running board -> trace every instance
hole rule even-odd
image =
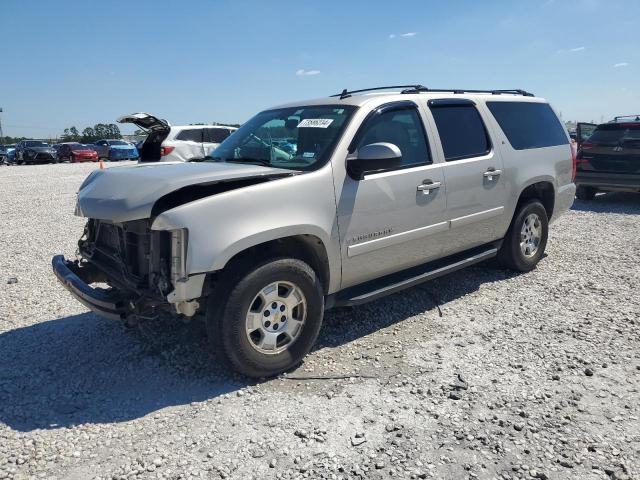
[[[491,245],[472,249],[472,250],[431,262],[363,284],[348,288],[326,298],[325,309],[329,309],[335,307],[352,306],[366,303],[456,271],[489,259],[497,255],[498,247]]]

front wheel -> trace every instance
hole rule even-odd
[[[548,219],[545,207],[537,200],[533,199],[522,204],[516,213],[508,230],[498,254],[498,261],[505,267],[522,272],[526,272],[534,269],[542,257],[547,243],[548,233]]]
[[[290,258],[281,258],[268,261],[248,271],[240,279],[222,278],[209,299],[207,310],[207,332],[216,354],[242,374],[256,378],[273,376],[288,370],[299,364],[312,347],[318,335],[323,318],[324,308],[324,298],[319,279],[313,269],[303,261]]]

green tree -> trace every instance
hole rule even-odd
[[[115,124],[112,123],[105,126],[108,132],[109,136],[109,138],[117,139],[121,139],[122,137],[119,127]]]
[[[65,128],[63,133],[60,139],[63,142],[78,142],[81,138],[80,134],[75,126],[73,126],[69,128]]]
[[[82,136],[81,139],[82,143],[91,143],[97,140],[94,129],[90,127],[86,127],[82,132]]]

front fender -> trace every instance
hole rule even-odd
[[[317,171],[282,178],[221,193],[178,206],[157,216],[152,225],[153,230],[170,230],[187,228],[188,238],[186,268],[189,275],[221,270],[233,256],[251,247],[273,240],[299,235],[312,235],[321,241],[327,253],[329,268],[329,293],[336,291],[340,283],[341,269],[339,238],[337,227],[336,208],[331,165],[327,164]]]

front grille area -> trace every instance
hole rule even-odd
[[[168,278],[169,272],[168,264],[170,257],[170,236],[165,232],[154,232],[149,229],[149,220],[142,220],[120,223],[112,223],[94,219],[89,219],[85,228],[85,233],[79,244],[80,254],[106,274],[118,287],[132,290],[141,294],[148,294],[150,290],[161,293],[167,288],[162,278]]]

